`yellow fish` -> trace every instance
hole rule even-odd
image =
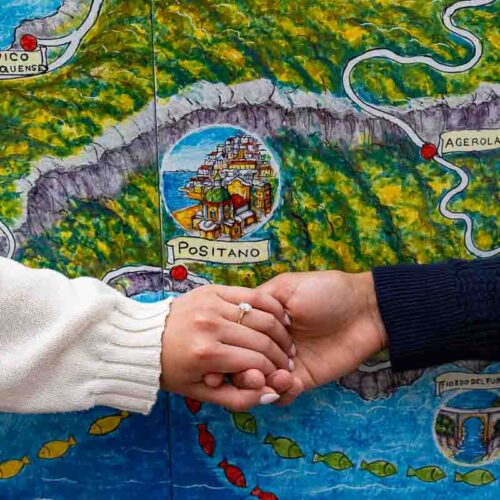
[[[11,478],[15,476],[20,473],[24,466],[30,464],[29,456],[25,456],[20,460],[10,460],[0,463],[0,479],[6,479]]]
[[[70,447],[77,444],[75,439],[72,435],[65,441],[61,440],[57,440],[45,443],[40,449],[38,453],[38,458],[43,459],[54,459],[59,458],[66,454]]]
[[[112,432],[116,430],[120,424],[123,419],[128,417],[130,415],[127,411],[123,411],[118,415],[114,415],[101,418],[97,420],[93,423],[89,429],[88,434],[95,435],[104,435]]]

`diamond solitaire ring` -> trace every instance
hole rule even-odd
[[[246,314],[252,310],[252,306],[250,304],[242,302],[242,303],[239,304],[240,314],[239,318],[237,322],[239,324],[241,324],[245,315]]]

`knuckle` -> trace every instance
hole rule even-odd
[[[212,316],[202,311],[198,311],[193,319],[194,326],[198,329],[201,330],[212,330],[216,327],[217,323]]]
[[[194,359],[201,361],[212,360],[215,355],[215,347],[208,343],[199,343],[192,347]]]

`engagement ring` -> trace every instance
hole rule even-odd
[[[239,324],[241,324],[243,319],[245,315],[246,314],[252,310],[252,306],[250,304],[242,302],[242,303],[239,304],[240,314],[239,318],[237,322]]]

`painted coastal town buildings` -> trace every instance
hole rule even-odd
[[[208,239],[237,239],[248,233],[250,229],[270,215],[273,205],[274,191],[273,184],[276,174],[271,163],[271,157],[255,137],[245,134],[240,134],[228,138],[213,151],[208,154],[196,173],[181,189],[187,197],[201,202],[198,206],[177,211],[173,216],[188,223],[191,230]]]

